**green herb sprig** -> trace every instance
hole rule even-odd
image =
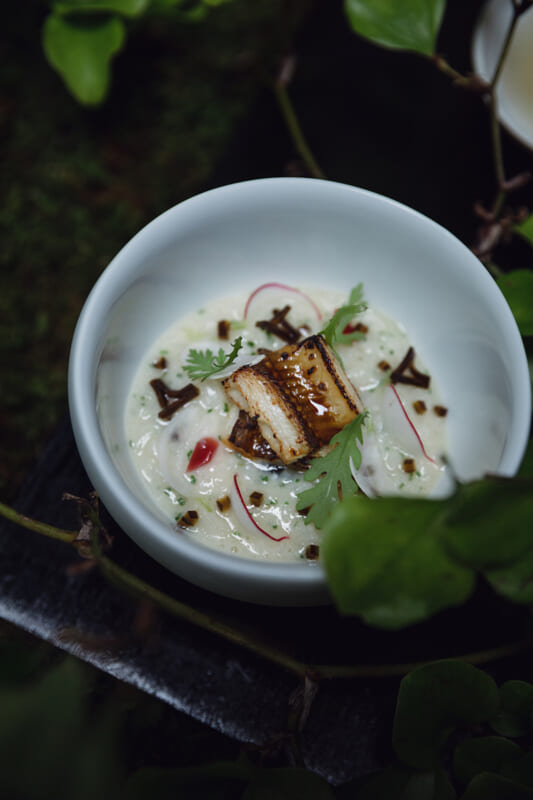
[[[338,344],[347,344],[355,340],[361,340],[366,336],[362,331],[352,331],[348,333],[344,332],[347,325],[352,321],[355,316],[363,311],[367,309],[367,304],[363,299],[363,286],[360,282],[350,293],[348,304],[340,307],[322,331],[321,334],[328,344],[333,347]]]
[[[315,485],[299,493],[296,508],[300,511],[310,506],[310,510],[306,517],[306,524],[313,523],[318,530],[323,527],[333,508],[340,501],[340,496],[345,497],[355,494],[357,487],[351,472],[350,459],[356,469],[360,468],[362,456],[357,442],[363,443],[362,427],[368,414],[366,411],[358,415],[331,439],[333,449],[324,456],[313,459],[306,473],[306,481],[319,480]]]
[[[191,349],[188,353],[184,369],[192,380],[199,380],[203,381],[215,374],[221,371],[234,362],[242,346],[242,337],[240,336],[232,342],[232,349],[229,353],[225,353],[221,347],[216,355],[212,350],[199,351],[195,349]]]

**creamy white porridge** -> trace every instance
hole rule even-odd
[[[240,447],[234,436],[236,422],[242,416],[227,385],[240,367],[250,364],[260,370],[266,356],[260,350],[277,352],[292,345],[256,322],[273,320],[273,310],[290,306],[276,329],[297,331],[301,341],[314,341],[337,309],[347,303],[346,294],[320,289],[296,290],[278,285],[268,285],[254,293],[219,299],[177,321],[149,350],[132,384],[125,416],[126,433],[131,455],[144,489],[176,529],[176,535],[187,535],[207,546],[237,555],[277,561],[315,560],[322,533],[297,509],[298,495],[311,485],[306,479],[307,458],[284,464],[272,451],[267,459]],[[361,339],[334,347],[348,380],[356,388],[361,402],[357,411],[367,410],[363,426],[362,463],[354,473],[361,490],[370,495],[403,494],[416,497],[431,494],[444,474],[446,411],[442,405],[429,369],[420,362],[404,328],[371,306],[354,317],[347,330],[358,329]],[[191,363],[191,351],[229,354],[239,336],[242,345],[234,363],[204,380],[192,380],[186,369]],[[319,447],[308,458],[318,457]]]

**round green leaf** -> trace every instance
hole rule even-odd
[[[466,739],[459,743],[454,752],[453,759],[453,772],[460,783],[466,785],[477,775],[486,772],[500,773],[502,766],[511,760],[520,756],[522,752],[521,748],[516,744],[503,737],[497,736],[486,736],[477,738]]]
[[[510,761],[503,766],[501,772],[502,776],[510,779],[521,785],[528,787],[530,790],[533,789],[533,753],[527,751],[519,757]]]
[[[463,603],[469,596],[474,586],[475,576],[471,570],[454,562],[444,551],[437,536],[432,535],[430,528],[437,515],[442,512],[442,503],[437,501],[384,498],[372,500],[358,496],[345,499],[333,512],[323,539],[322,554],[329,585],[339,610],[343,613],[358,615],[372,625],[390,629],[399,628],[425,619],[444,608]]]
[[[400,684],[393,727],[393,745],[397,755],[405,764],[421,769],[428,769],[438,764],[441,753],[451,735],[456,729],[480,724],[494,717],[499,707],[499,695],[497,686],[490,676],[470,664],[456,660],[443,660],[426,665],[408,674]]]
[[[426,771],[415,770],[399,765],[395,765],[376,773],[366,780],[357,794],[352,796],[358,800],[412,800],[455,800],[456,794],[445,771],[440,768],[436,770]]]
[[[520,223],[514,226],[514,231],[524,238],[528,242],[533,245],[533,214],[530,214],[527,218]]]
[[[497,284],[504,295],[512,311],[517,323],[522,336],[529,336],[533,335],[533,270],[522,269],[524,270],[515,270],[500,276],[497,280]]]
[[[525,554],[511,565],[503,568],[487,570],[484,575],[495,591],[514,602],[522,604],[533,604],[533,549]]]
[[[464,794],[462,795],[461,800],[532,800],[533,796],[533,791],[506,778],[492,773],[484,773],[475,777],[468,786]]]
[[[518,680],[511,680],[504,683],[500,688],[501,707],[497,716],[491,721],[491,725],[494,730],[503,736],[512,737],[519,737],[531,732],[531,715],[533,708],[533,684]]]
[[[121,48],[125,35],[124,25],[118,18],[112,17],[103,21],[81,24],[57,15],[49,15],[45,22],[43,32],[43,44],[46,56],[50,63],[62,77],[70,91],[79,102],[88,105],[99,104],[105,97],[110,83],[110,63],[112,58]]]
[[[376,44],[395,49],[408,50],[430,56],[434,54],[437,37],[445,7],[445,0],[345,0],[345,10],[351,26],[355,32],[369,39]]]
[[[94,12],[101,13],[103,12],[120,14],[127,17],[134,17],[138,16],[144,12],[150,3],[150,0],[60,0],[54,4],[54,10],[61,13],[89,13]]]
[[[440,525],[443,538],[453,557],[476,568],[481,569],[508,565],[520,558],[533,547],[533,496],[533,483],[531,479],[489,478],[459,486]]]

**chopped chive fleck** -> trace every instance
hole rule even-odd
[[[189,479],[190,483],[195,484],[197,481],[196,477],[194,475],[190,475]]]
[[[225,402],[223,407],[224,413],[228,413],[229,409],[229,406],[227,402]]]

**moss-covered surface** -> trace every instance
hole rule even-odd
[[[69,343],[82,303],[99,274],[122,245],[145,223],[166,208],[203,188],[239,121],[249,108],[260,81],[249,63],[266,53],[275,53],[279,43],[278,17],[281,2],[255,3],[239,0],[212,9],[203,22],[189,25],[171,17],[143,18],[130,27],[127,45],[114,64],[112,89],[106,103],[97,109],[83,109],[69,96],[60,79],[45,62],[39,35],[48,5],[35,0],[24,0],[24,14],[15,2],[3,9],[4,35],[0,44],[0,129],[2,134],[1,203],[0,366],[2,378],[0,397],[0,497],[10,501],[38,451],[66,409],[66,383]]]

